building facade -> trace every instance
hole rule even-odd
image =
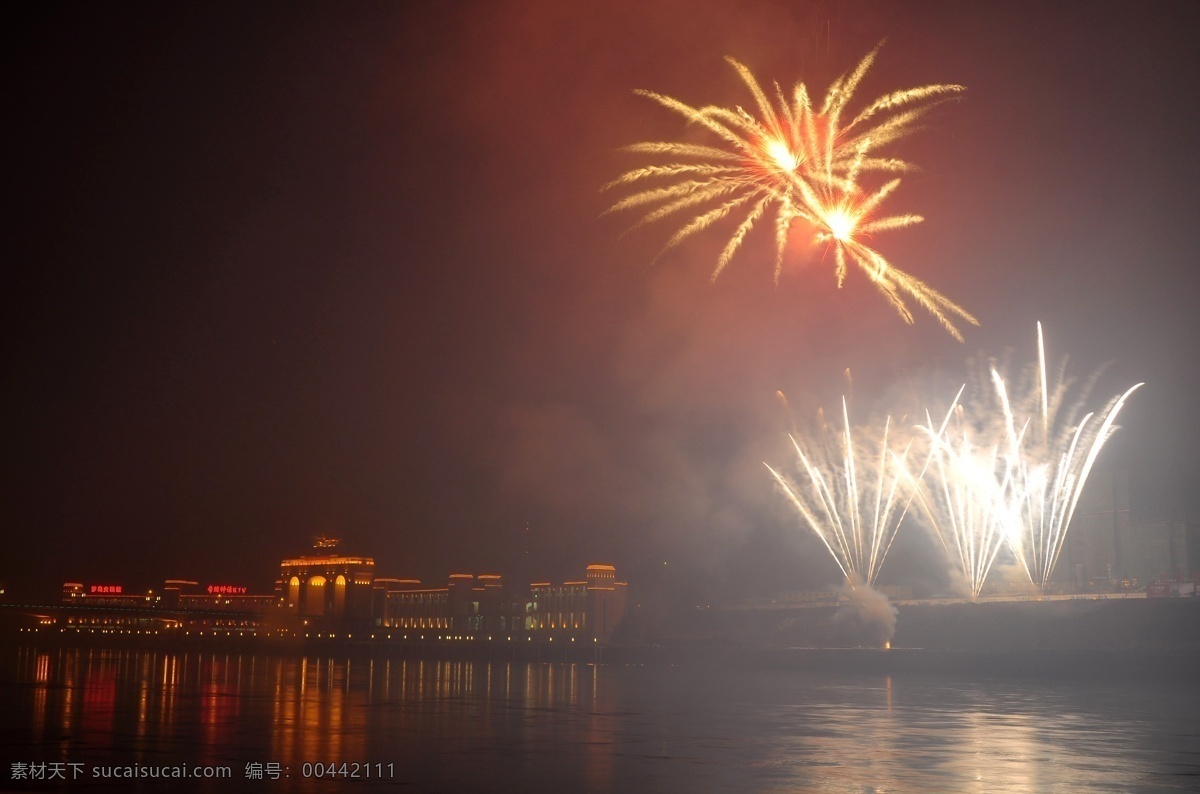
[[[321,618],[335,625],[341,623],[365,623],[370,621],[375,562],[371,557],[344,555],[337,551],[337,542],[320,538],[313,554],[282,560],[276,589],[282,603],[295,615],[306,618]]]
[[[551,635],[562,634],[569,637],[583,635],[607,641],[625,614],[627,583],[617,581],[615,569],[612,565],[593,564],[588,566],[583,580],[554,584],[547,582],[533,583],[530,588],[530,601],[527,608],[524,627],[527,631]]]
[[[119,617],[119,626],[136,619],[140,628],[161,624],[174,628],[223,629],[307,637],[353,629],[385,629],[391,635],[415,639],[524,637],[608,640],[625,613],[626,583],[618,581],[612,565],[588,565],[582,579],[560,583],[540,582],[527,587],[508,587],[500,574],[452,573],[444,587],[429,587],[417,579],[377,577],[373,558],[339,553],[337,542],[321,538],[311,554],[282,560],[274,594],[251,593],[245,585],[205,584],[189,579],[167,579],[159,591],[131,592],[119,584],[64,583],[62,600],[72,625],[98,625]]]
[[[607,641],[624,615],[626,603],[626,583],[617,581],[614,567],[610,565],[589,565],[584,579],[556,584],[545,582],[534,583],[527,589],[507,588],[498,574],[453,574],[444,588],[426,588],[417,580],[377,580],[373,626],[408,632],[477,637],[512,636],[586,638]]]

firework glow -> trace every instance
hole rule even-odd
[[[789,436],[797,456],[800,475],[794,483],[768,464],[764,464],[801,515],[805,523],[818,537],[835,560],[850,587],[873,586],[911,501],[910,477],[905,473],[910,443],[896,449],[890,434],[891,421],[888,417],[881,428],[862,427],[852,430],[845,399],[842,403],[843,428],[836,431],[822,420],[816,438],[807,444],[801,444],[794,435]]]
[[[901,173],[914,168],[904,160],[879,155],[884,146],[914,131],[914,123],[937,102],[965,90],[962,86],[949,84],[929,85],[885,94],[843,124],[848,103],[876,57],[877,49],[866,56],[852,71],[835,80],[818,106],[803,82],[795,84],[789,96],[775,83],[773,102],[749,69],[734,59],[727,59],[752,94],[758,117],[741,108],[694,107],[653,91],[637,91],[716,136],[716,146],[683,142],[644,142],[625,147],[630,152],[662,158],[674,158],[674,162],[631,169],[604,188],[633,187],[636,191],[615,203],[608,212],[645,211],[633,229],[686,211],[696,213],[668,239],[660,256],[694,235],[732,216],[740,219],[717,259],[712,278],[719,277],[755,226],[774,213],[775,277],[778,282],[792,225],[799,219],[814,228],[817,242],[827,243],[834,255],[838,287],[843,284],[849,262],[859,266],[908,324],[914,321],[905,299],[912,299],[931,313],[950,334],[963,341],[955,320],[978,324],[974,316],[923,282],[896,267],[862,239],[922,222],[921,215],[876,216],[876,209],[900,184],[895,178],[872,190],[859,185],[863,173]]]
[[[926,433],[931,445],[930,455],[920,484],[916,484],[917,500],[948,556],[955,565],[971,595],[979,596],[994,562],[1004,546],[1007,532],[1013,525],[1010,507],[1016,493],[1013,456],[1004,454],[1002,446],[989,436],[978,437],[963,407],[958,401],[962,394],[962,389],[940,427],[934,431],[931,422],[921,428]]]
[[[1005,377],[996,363],[988,362],[968,385],[961,387],[939,423],[926,412],[924,423],[894,433],[892,420],[852,428],[845,399],[842,404],[842,428],[834,430],[822,420],[817,434],[804,443],[788,435],[797,456],[799,476],[791,479],[765,464],[806,525],[822,541],[851,587],[873,586],[909,508],[935,535],[971,597],[979,597],[997,560],[1014,563],[1034,587],[1044,591],[1050,582],[1086,481],[1104,445],[1116,429],[1117,416],[1140,382],[1109,401],[1104,410],[1082,413],[1091,383],[1068,405],[1073,382],[1065,377],[1065,362],[1052,377],[1047,370],[1043,333],[1039,322],[1037,361],[1016,378]]]
[[[1017,380],[1017,389],[1010,394],[1008,382],[993,363],[978,381],[979,395],[965,405],[961,388],[944,420],[936,430],[931,420],[919,428],[931,445],[924,478],[914,484],[922,513],[967,582],[974,597],[979,595],[989,572],[1003,548],[1007,548],[1032,585],[1044,591],[1059,559],[1075,509],[1100,451],[1116,429],[1115,420],[1130,395],[1141,386],[1141,382],[1111,399],[1103,410],[1080,415],[1089,387],[1066,408],[1072,382],[1065,378],[1065,364],[1051,381],[1047,371],[1043,332],[1038,323],[1038,361]]]

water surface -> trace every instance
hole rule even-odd
[[[1200,785],[1200,687],[1176,682],[1038,680],[919,675],[846,675],[697,664],[645,666],[429,660],[20,647],[0,651],[2,788],[49,789],[52,782],[13,782],[14,764],[78,764],[71,787],[131,790],[130,781],[98,777],[96,767],[212,765],[230,769],[228,780],[136,780],[138,790],[342,790],[485,791],[570,789],[580,791],[883,791],[1059,792],[1196,790]],[[359,771],[352,785],[314,765],[332,763],[337,774]]]

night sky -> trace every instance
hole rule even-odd
[[[1144,380],[1101,464],[1130,471],[1139,514],[1200,518],[1197,341],[1200,337],[1197,40],[1191,4],[880,2],[548,2],[292,4],[6,4],[6,212],[1,583],[15,600],[53,595],[64,580],[155,586],[170,576],[270,588],[282,557],[304,552],[317,533],[343,537],[346,550],[375,556],[380,573],[441,583],[453,571],[570,580],[589,562],[612,562],[634,587],[702,600],[832,584],[838,571],[774,490],[761,461],[788,462],[781,389],[801,417],[836,403],[852,370],[855,406],[880,412],[921,384],[962,381],[968,357],[1012,350],[1014,362],[1033,359],[1036,320],[1045,323],[1049,356],[1083,378],[1103,365],[1093,404]],[[599,187],[647,158],[619,151],[629,142],[703,136],[631,89],[649,88],[693,104],[752,105],[724,55],[745,62],[763,82],[804,80],[818,91],[887,39],[852,108],[889,91],[938,81],[966,84],[965,98],[938,106],[895,153],[921,165],[889,200],[889,210],[924,214],[926,223],[879,238],[879,250],[980,317],[960,345],[919,309],[910,328],[853,269],[841,291],[820,248],[796,244],[775,286],[771,232],[759,231],[714,285],[708,278],[726,235],[705,233],[649,266],[674,226],[668,223],[621,236],[634,217],[601,215],[616,197]],[[939,576],[916,534],[895,550],[895,581]]]

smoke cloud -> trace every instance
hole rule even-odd
[[[895,633],[898,611],[889,601],[886,595],[863,584],[853,587],[848,584],[839,587],[839,594],[849,600],[834,616],[833,621],[853,631],[860,641],[881,647],[890,641]]]

